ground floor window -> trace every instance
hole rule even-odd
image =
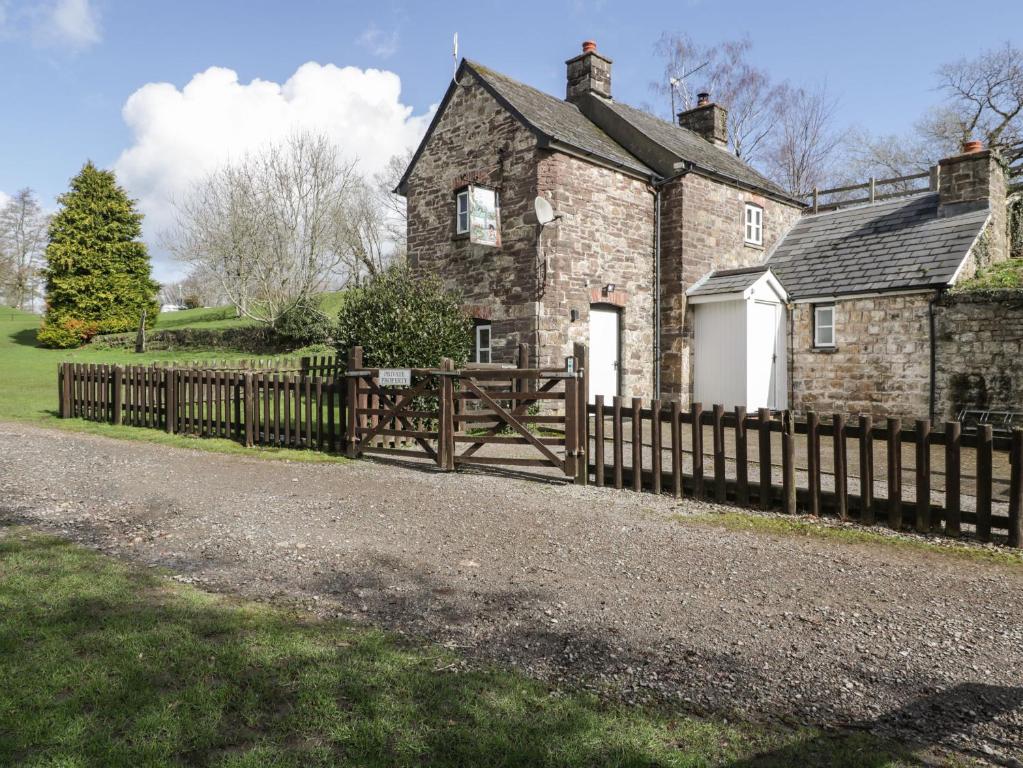
[[[813,308],[813,338],[815,347],[831,348],[835,346],[835,305],[818,305]]]
[[[492,350],[491,345],[491,334],[492,328],[490,323],[478,323],[475,328],[474,361],[478,363],[491,363]]]

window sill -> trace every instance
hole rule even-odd
[[[764,245],[750,242],[744,242],[744,247],[756,250],[764,251]]]
[[[810,348],[811,353],[822,354],[835,354],[838,350],[837,346],[814,346]]]
[[[468,241],[470,238],[470,233],[465,233],[461,234],[456,234],[452,235],[451,240],[454,241]]]

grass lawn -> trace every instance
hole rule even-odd
[[[608,705],[589,695],[550,688],[506,669],[469,669],[453,653],[338,621],[313,619],[307,613],[213,595],[71,544],[18,527],[0,526],[0,765],[49,766],[150,766],[173,765],[259,766],[421,766],[769,766],[818,765],[871,767],[924,765],[918,758],[861,734],[843,736],[733,724],[664,711]]]
[[[262,448],[245,449],[229,440],[213,440],[166,434],[158,430],[115,426],[79,420],[62,420],[57,417],[57,370],[60,362],[69,361],[82,363],[141,364],[158,361],[253,358],[253,354],[220,350],[162,351],[140,354],[128,350],[94,349],[88,346],[75,350],[52,350],[36,346],[35,336],[40,320],[39,316],[3,307],[0,311],[0,420],[20,420],[115,437],[182,446],[215,452],[244,453],[249,456],[315,461],[345,462],[343,458],[299,450]],[[179,315],[188,315],[201,327],[212,327],[206,323],[235,322],[221,317],[231,313],[221,307],[161,314],[157,324],[159,328],[167,317],[179,323]],[[185,327],[187,321],[175,327]]]

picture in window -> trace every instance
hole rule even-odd
[[[489,188],[477,186],[468,187],[469,195],[469,217],[470,241],[475,244],[494,246],[500,246],[499,221],[499,204],[497,191]]]

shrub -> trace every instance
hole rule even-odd
[[[335,328],[330,318],[310,299],[303,299],[280,315],[274,324],[274,331],[282,342],[298,347],[325,343],[333,337]]]
[[[37,334],[37,342],[43,346],[55,348],[71,348],[80,346],[86,343],[99,332],[99,325],[94,322],[85,321],[69,317],[65,317],[58,320],[44,322]]]
[[[355,346],[363,346],[365,366],[374,367],[438,367],[443,357],[451,358],[457,367],[463,365],[467,359],[471,343],[471,318],[463,311],[458,295],[445,291],[438,278],[415,275],[406,265],[396,265],[371,279],[366,286],[348,291],[343,298],[339,314],[337,346],[342,355]]]

